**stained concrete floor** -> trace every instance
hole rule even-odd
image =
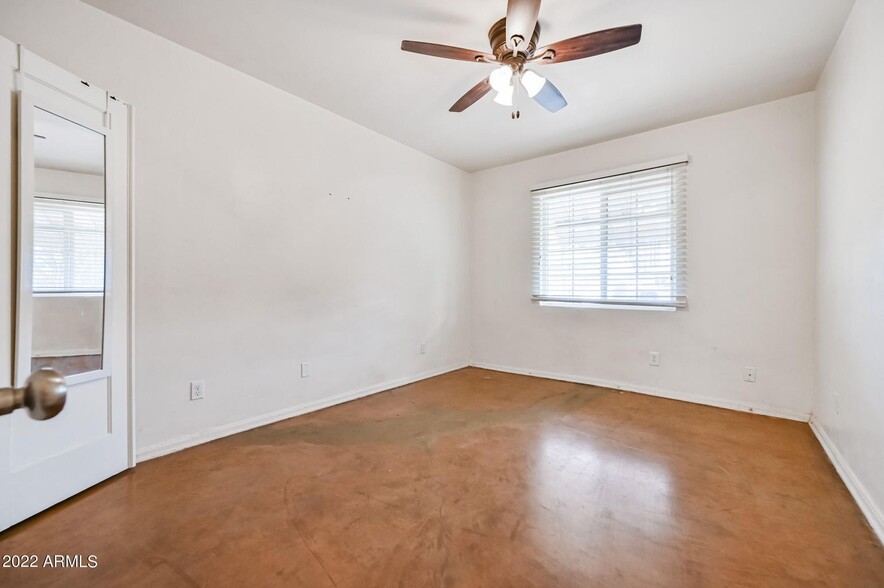
[[[884,587],[884,552],[806,424],[592,387],[469,368],[146,462],[0,535],[0,554],[76,554],[98,556],[97,569],[0,569],[1,586],[405,586],[850,586]]]

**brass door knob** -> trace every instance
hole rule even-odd
[[[41,368],[30,375],[23,388],[0,388],[0,415],[8,414],[19,408],[25,408],[31,418],[38,420],[45,420],[53,418],[63,409],[66,399],[67,388],[63,377],[56,371],[49,368]]]

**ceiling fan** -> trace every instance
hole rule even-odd
[[[520,118],[519,103],[520,87],[532,98],[550,112],[557,112],[568,104],[553,83],[525,66],[558,63],[590,57],[617,50],[637,44],[641,40],[642,28],[641,24],[619,27],[585,34],[538,48],[540,29],[538,18],[541,0],[508,0],[507,15],[492,26],[488,34],[491,47],[491,53],[438,44],[406,40],[402,41],[401,50],[449,59],[501,65],[463,96],[450,108],[450,112],[462,112],[492,90],[497,92],[494,102],[513,107],[512,119]]]

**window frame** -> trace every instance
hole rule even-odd
[[[685,234],[675,237],[672,242],[673,255],[672,262],[677,272],[683,268],[684,296],[679,300],[656,303],[644,300],[622,300],[601,299],[596,300],[566,299],[562,297],[539,295],[533,290],[539,278],[535,275],[537,257],[539,253],[533,226],[540,220],[533,206],[535,192],[595,181],[611,177],[626,175],[683,164],[688,167],[692,161],[687,153],[662,159],[555,180],[532,185],[529,190],[532,204],[531,216],[532,266],[532,291],[531,300],[540,306],[549,307],[633,310],[671,311],[687,308],[687,279],[686,268],[679,267],[679,263],[687,265],[687,252],[681,257],[676,252],[680,240],[687,246],[686,226],[683,230]],[[609,223],[607,205],[608,197],[604,196],[600,201],[600,210],[604,209],[605,213],[599,213],[606,218],[599,221],[600,232],[599,241],[607,240],[607,227]],[[608,247],[600,247],[599,268],[601,272],[607,264]],[[600,292],[607,294],[607,279],[599,281]],[[687,222],[687,194],[682,204],[686,224]]]

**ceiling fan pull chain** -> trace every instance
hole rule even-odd
[[[520,118],[519,102],[521,81],[521,72],[516,72],[512,79],[513,89],[514,94],[513,99],[514,110],[511,117],[515,120]]]

